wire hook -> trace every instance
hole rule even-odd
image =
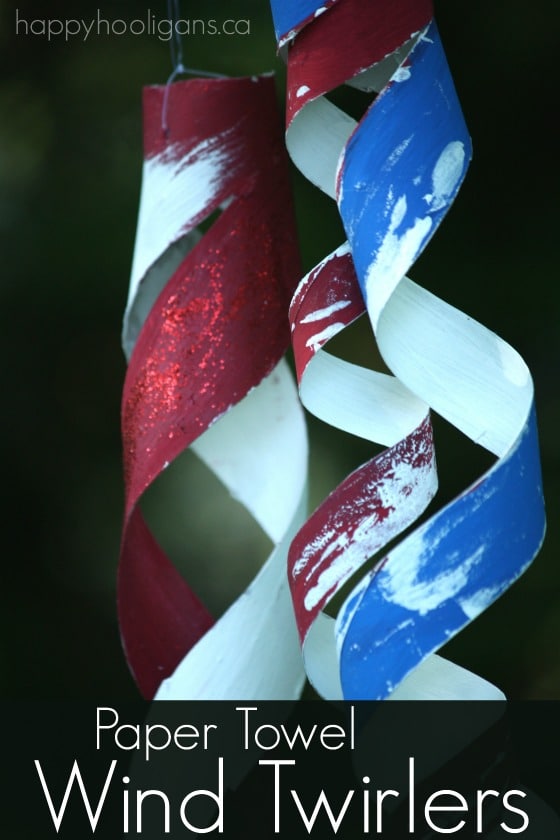
[[[183,53],[181,36],[178,31],[178,25],[180,10],[180,0],[167,0],[167,7],[168,19],[171,24],[172,30],[172,36],[170,40],[170,49],[172,66],[172,70],[165,84],[165,88],[162,106],[162,129],[167,139],[169,135],[169,128],[167,120],[168,103],[170,86],[177,76],[184,74],[214,78],[227,78],[223,74],[186,67],[183,62]]]

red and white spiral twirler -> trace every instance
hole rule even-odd
[[[118,582],[119,622],[128,663],[144,696],[171,699],[291,699],[299,695],[304,677],[285,571],[288,542],[303,519],[307,440],[295,384],[282,357],[289,344],[288,306],[300,273],[287,163],[272,77],[264,77],[186,81],[163,87],[147,87],[144,93],[144,169],[136,242],[123,339],[129,359],[122,401],[126,499]],[[245,592],[216,621],[158,546],[141,512],[141,498],[146,489],[175,457],[190,445],[267,532],[275,548]],[[197,226],[216,211],[218,215],[205,235],[198,233]],[[216,574],[209,561],[207,576]],[[237,563],[233,545],[231,563]]]

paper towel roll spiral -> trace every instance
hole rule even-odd
[[[291,307],[292,334],[302,401],[313,413],[335,426],[390,447],[347,479],[313,515],[291,544],[288,573],[308,675],[323,697],[361,699],[408,697],[498,697],[501,693],[485,681],[433,654],[508,588],[536,556],[544,535],[544,513],[531,376],[519,354],[492,332],[405,277],[407,271],[433,235],[458,192],[471,157],[471,145],[430,5],[426,0],[333,0],[272,0],[278,43],[288,62],[287,125],[286,142],[293,161],[310,180],[335,200],[349,241],[302,280]],[[429,422],[430,407],[497,458],[493,467],[393,548],[354,587],[332,620],[322,610],[365,561],[418,517],[437,489]],[[349,367],[320,348],[366,308],[380,352],[393,377]],[[357,123],[325,97],[344,82],[375,95],[363,117]]]
[[[272,76],[213,80],[197,79],[144,90],[144,169],[135,251],[122,340],[129,357],[122,402],[126,502],[118,580],[119,618],[123,643],[132,672],[144,696],[163,699],[292,699],[299,696],[304,678],[285,571],[288,544],[304,513],[307,441],[298,393],[283,355],[289,344],[288,305],[300,273],[288,168]],[[167,465],[187,447],[192,447],[269,535],[275,549],[249,586],[217,622],[155,541],[141,511],[141,496]],[[211,217],[212,224],[203,236],[196,227]],[[216,574],[209,561],[206,575]],[[216,511],[215,528],[222,527]],[[232,563],[238,562],[232,545]]]

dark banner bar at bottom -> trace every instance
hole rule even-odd
[[[13,838],[102,837],[188,838],[197,835],[235,837],[326,838],[435,838],[448,835],[461,838],[504,838],[516,835],[533,840],[559,840],[560,828],[558,757],[560,745],[560,702],[432,702],[334,703],[316,701],[284,702],[211,702],[137,704],[3,703],[6,753],[3,767],[3,822],[6,835]]]

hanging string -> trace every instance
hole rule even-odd
[[[215,78],[225,78],[227,77],[223,74],[186,67],[183,62],[182,38],[178,30],[178,23],[180,19],[180,0],[167,0],[167,17],[171,25],[170,52],[171,56],[172,70],[166,82],[162,107],[162,130],[167,139],[169,136],[169,128],[167,120],[168,102],[170,86],[177,76],[184,74]]]
[[[178,73],[183,72],[183,63],[182,42],[181,37],[178,32],[177,24],[179,19],[179,0],[167,0],[168,19],[172,24],[172,36],[170,40],[170,48],[172,65],[173,69],[168,81],[168,85]]]

